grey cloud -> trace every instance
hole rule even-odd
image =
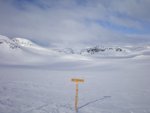
[[[132,18],[139,20],[146,21],[150,21],[150,16],[149,12],[150,8],[150,1],[148,0],[122,0],[124,1],[120,0],[116,0],[118,1],[112,2],[112,8],[115,9],[113,10],[122,14],[125,14]]]
[[[14,37],[21,37],[28,38],[35,41],[40,42],[51,45],[68,46],[74,46],[86,44],[111,43],[134,43],[135,38],[133,38],[127,34],[123,34],[119,32],[108,29],[93,22],[86,21],[86,19],[93,20],[107,20],[113,23],[128,27],[142,29],[142,25],[139,21],[135,21],[129,18],[118,17],[112,14],[118,11],[123,14],[125,13],[130,16],[130,15],[138,19],[144,20],[140,18],[140,15],[135,13],[137,12],[131,9],[132,5],[128,5],[129,0],[124,0],[127,2],[122,2],[119,0],[109,2],[109,0],[98,0],[88,1],[83,4],[74,0],[57,0],[55,3],[50,0],[38,0],[38,4],[32,5],[30,3],[26,3],[25,6],[26,10],[19,10],[18,7],[13,4],[14,0],[10,0],[11,2],[7,1],[0,1],[0,16],[1,14],[0,23],[0,33],[7,36]],[[131,2],[135,8],[140,7],[137,0],[133,0],[133,3]],[[39,3],[45,4],[47,8],[40,8]],[[139,13],[143,14],[147,8],[143,9]],[[139,40],[135,42],[139,42],[143,39],[137,38]],[[124,8],[128,6],[128,9]],[[146,22],[149,19],[145,20]],[[145,3],[147,2],[142,2]]]

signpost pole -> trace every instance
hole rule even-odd
[[[72,82],[75,82],[76,86],[75,101],[75,111],[78,112],[78,89],[79,91],[78,87],[78,83],[81,82],[81,83],[85,81],[82,79],[72,79]]]
[[[75,102],[75,109],[77,113],[78,111],[78,81],[76,84],[76,89]]]

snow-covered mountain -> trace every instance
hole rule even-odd
[[[29,40],[22,38],[13,38],[12,41],[17,44],[21,46],[28,47],[36,46],[36,44],[35,44]]]
[[[81,60],[81,61],[98,58],[131,58],[142,55],[150,55],[150,46],[121,46],[95,46],[79,50],[75,50],[72,48],[49,48],[43,47],[27,39],[21,38],[15,38],[11,39],[7,37],[0,35],[0,59],[1,57],[0,63],[4,64],[7,63],[7,64],[11,63],[15,64],[19,62],[27,64],[30,63],[44,63],[48,64],[51,63],[56,62],[71,61]]]
[[[2,50],[2,47],[5,48],[15,49],[21,47],[19,45],[8,38],[4,36],[1,36],[0,34],[0,45]]]
[[[62,48],[64,49],[59,48],[55,48],[52,50],[54,50],[61,53],[68,54],[78,54],[71,48]]]
[[[70,54],[71,50],[72,49],[58,49],[42,47],[42,46],[36,44],[29,40],[22,38],[17,38],[9,39],[8,37],[2,36],[0,34],[0,64],[20,64],[27,65],[25,64],[37,65],[37,63],[40,65],[47,65],[59,62],[70,61],[82,60],[86,60],[88,59],[83,56],[75,54],[74,55]],[[73,50],[72,51],[73,53]]]
[[[128,51],[130,50],[123,48],[125,47],[112,47],[114,46],[110,47],[106,47],[94,46],[95,47],[85,48],[87,49],[82,49],[80,53],[81,55],[96,56],[100,56],[98,57],[105,56],[105,57],[114,56],[114,57],[117,56],[124,56],[129,55],[131,51]]]
[[[27,39],[21,38],[16,38],[10,39],[4,36],[0,36],[0,45],[1,49],[8,49],[8,50],[4,52],[9,52],[13,51],[15,55],[15,52],[18,52],[16,51],[19,50],[23,52],[31,52],[35,53],[40,54],[41,51],[41,54],[44,54],[45,51],[45,54],[49,54],[52,53],[52,54],[56,53],[56,52],[49,48],[46,48],[38,45]],[[15,51],[14,50],[12,49],[15,49]]]

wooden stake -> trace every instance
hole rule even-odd
[[[75,99],[75,111],[78,112],[78,83],[80,82],[84,82],[84,80],[82,79],[72,79],[72,82],[75,82],[76,86],[76,90]]]

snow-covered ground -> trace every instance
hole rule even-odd
[[[11,40],[1,36],[0,47],[0,91],[0,113],[75,113],[74,106],[75,88],[75,84],[71,82],[71,78],[82,78],[86,82],[79,84],[79,113],[150,113],[150,74],[149,76],[150,70],[150,62],[149,47],[123,47],[123,50],[128,50],[124,57],[122,53],[120,57],[117,53],[112,55],[107,56],[103,57],[98,57],[98,54],[102,54],[101,52],[96,55],[85,55],[64,53],[56,51],[53,49],[44,48],[37,45],[29,41],[23,40],[28,43],[20,44],[20,38],[17,37],[18,41],[11,41]],[[111,51],[109,54],[113,52]]]

